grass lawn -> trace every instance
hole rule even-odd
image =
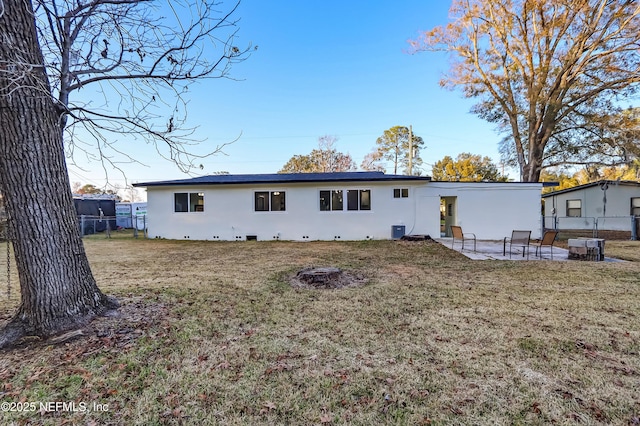
[[[21,424],[163,424],[408,424],[639,424],[640,419],[640,242],[606,242],[607,256],[626,258],[630,262],[473,261],[436,243],[383,241],[351,242],[210,242],[119,239],[97,236],[84,240],[97,281],[105,292],[118,296],[123,304],[121,317],[97,319],[82,338],[54,346],[37,342],[0,354],[0,401],[5,402],[73,402],[78,405],[49,410],[38,406],[35,412],[2,412],[2,422]],[[365,275],[369,281],[362,286],[332,290],[310,290],[290,287],[288,278],[306,266],[334,266]],[[0,295],[0,312],[5,320],[15,307],[19,293],[15,284],[11,301]]]

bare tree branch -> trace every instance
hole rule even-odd
[[[240,2],[235,2],[224,12],[220,12],[222,4],[216,0],[88,0],[33,0],[38,34],[51,89],[42,88],[42,96],[53,96],[59,108],[67,155],[82,153],[91,158],[114,165],[114,156],[138,162],[116,146],[115,140],[126,136],[153,145],[161,156],[175,163],[185,173],[198,166],[197,160],[219,153],[230,141],[200,153],[194,150],[205,141],[194,138],[196,128],[187,124],[187,93],[190,85],[202,79],[228,78],[233,65],[245,60],[254,49],[249,43],[244,47],[237,47],[239,19],[234,18]],[[33,64],[17,62],[10,64],[0,64],[0,73],[10,73],[13,84],[2,93],[10,96],[33,69]],[[83,142],[88,135],[95,145]]]
[[[451,10],[452,19],[449,25],[423,33],[419,39],[410,42],[414,51],[445,51],[453,54],[454,61],[448,76],[440,83],[447,88],[462,88],[466,97],[478,98],[479,102],[472,110],[481,117],[498,125],[498,130],[507,135],[501,144],[501,150],[507,163],[520,165],[522,180],[538,181],[542,169],[556,164],[560,155],[568,162],[584,162],[591,155],[595,164],[606,157],[624,158],[628,149],[620,149],[609,135],[601,141],[591,138],[589,144],[581,145],[580,140],[599,117],[621,114],[620,100],[634,97],[640,84],[640,3],[631,1],[589,0],[454,0]],[[577,126],[583,127],[583,132],[564,131]],[[608,122],[600,119],[598,126],[603,126]],[[640,140],[636,139],[635,145],[640,147]]]

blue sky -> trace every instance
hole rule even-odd
[[[387,129],[396,125],[412,126],[414,133],[424,139],[426,148],[421,151],[425,174],[431,174],[430,165],[447,155],[454,157],[462,152],[486,155],[499,162],[498,146],[499,136],[490,125],[468,112],[473,101],[462,98],[461,93],[441,89],[437,81],[448,68],[447,56],[437,53],[407,54],[408,39],[416,37],[419,32],[447,22],[449,1],[402,0],[385,2],[331,0],[285,1],[243,0],[235,16],[240,18],[237,45],[253,44],[259,47],[246,62],[235,65],[231,72],[233,80],[212,79],[191,86],[188,124],[199,127],[195,137],[208,140],[201,147],[204,152],[216,145],[240,138],[224,150],[226,154],[203,160],[203,174],[225,171],[232,173],[276,173],[294,154],[307,154],[316,147],[320,136],[331,135],[338,137],[337,150],[350,154],[358,165],[366,154],[374,149],[376,139]],[[129,183],[165,179],[187,178],[174,165],[156,155],[152,147],[142,144],[128,150],[146,165],[121,165]],[[81,167],[70,166],[70,181],[104,185],[105,172],[99,163],[85,163],[77,159]],[[124,185],[124,178],[119,172],[107,169],[112,184]]]

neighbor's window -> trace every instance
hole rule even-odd
[[[286,211],[285,196],[285,192],[281,191],[259,191],[254,193],[255,204],[254,205],[255,211]]]
[[[343,211],[343,190],[320,190],[319,195],[320,211]]]
[[[640,197],[638,198],[631,198],[631,215],[636,216],[640,216]]]
[[[392,191],[394,191],[394,198],[408,198],[408,194],[409,194],[408,188],[396,188]]]
[[[204,212],[204,193],[174,193],[174,212]]]
[[[347,210],[353,211],[356,210],[371,210],[370,190],[347,190]]]
[[[567,200],[566,203],[566,215],[569,217],[581,217],[581,200]]]

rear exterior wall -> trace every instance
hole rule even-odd
[[[148,213],[147,225],[149,238],[156,238],[233,241],[250,239],[265,240],[346,240],[391,239],[393,225],[404,225],[407,232],[424,233],[426,226],[420,229],[415,226],[416,218],[415,188],[425,184],[402,182],[397,183],[356,182],[358,183],[252,184],[155,187],[148,187],[147,201]],[[174,193],[203,193],[204,211],[174,212]],[[256,192],[279,192],[285,194],[285,211],[256,211]],[[370,190],[371,210],[347,210],[347,190]],[[320,205],[320,191],[336,191],[343,191],[343,210],[322,211]],[[394,198],[394,189],[407,189],[407,197]],[[438,218],[434,213],[432,228],[437,230]]]

